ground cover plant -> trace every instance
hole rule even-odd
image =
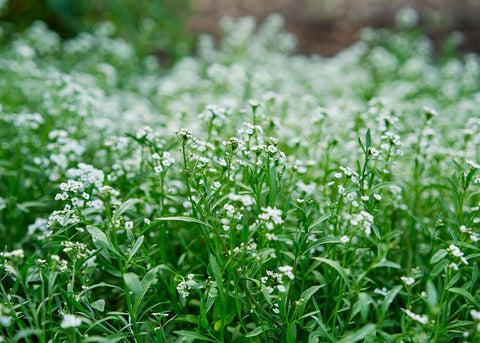
[[[361,41],[332,58],[292,56],[296,39],[284,31],[281,17],[271,16],[257,29],[253,19],[223,20],[225,35],[217,48],[210,36],[200,37],[196,56],[182,59],[170,70],[161,70],[155,57],[140,57],[130,45],[116,35],[112,23],[99,24],[94,31],[63,41],[39,21],[13,38],[2,30],[0,56],[0,247],[0,342],[460,342],[480,341],[479,249],[480,191],[480,59],[472,53],[458,58],[454,52],[460,36],[454,32],[439,53],[415,25],[416,13],[408,9],[399,12],[396,30],[364,29]]]

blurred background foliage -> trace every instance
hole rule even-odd
[[[189,28],[188,22],[192,14],[192,8],[189,0],[80,0],[11,0],[0,15],[0,19],[4,24],[9,22],[12,32],[23,30],[37,20],[43,21],[63,38],[71,38],[83,31],[91,32],[97,23],[107,21],[114,23],[116,27],[116,34],[132,43],[140,55],[154,54],[165,64],[170,64],[182,57],[191,53],[194,41],[194,36]]]

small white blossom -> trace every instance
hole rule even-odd
[[[471,160],[466,160],[466,162],[472,169],[476,169],[476,170],[480,169],[480,165],[475,162]]]
[[[63,328],[69,328],[76,327],[80,326],[82,322],[81,318],[71,314],[65,314],[61,324],[60,326]]]
[[[480,321],[480,311],[478,311],[474,309],[473,308],[470,312],[470,314],[473,320],[478,321]]]
[[[415,281],[415,279],[411,277],[408,277],[402,276],[401,279],[407,286],[412,285]]]
[[[449,269],[450,267],[453,271],[454,269],[455,271],[459,269],[458,265],[456,263],[452,263],[449,265]]]
[[[425,315],[420,315],[416,314],[411,311],[407,309],[405,312],[409,317],[419,322],[424,325],[428,323],[428,317]]]

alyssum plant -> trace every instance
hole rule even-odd
[[[480,336],[480,297],[478,292],[480,145],[480,63],[477,55],[435,57],[431,43],[415,26],[416,13],[408,9],[399,13],[395,31],[365,29],[361,41],[332,58],[293,56],[294,38],[283,30],[281,17],[271,16],[257,31],[253,19],[224,20],[225,36],[216,50],[208,36],[200,38],[198,56],[183,59],[169,71],[161,71],[153,58],[141,59],[127,43],[115,37],[111,23],[102,24],[94,34],[83,34],[64,43],[39,22],[17,37],[4,38],[0,52],[1,89],[0,133],[5,138],[0,146],[0,236],[3,244],[0,259],[0,342],[358,342],[477,342]]]

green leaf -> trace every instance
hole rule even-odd
[[[372,267],[372,269],[381,268],[389,268],[400,269],[401,267],[400,265],[394,262],[384,260],[377,263],[375,263]]]
[[[438,301],[438,296],[437,291],[432,281],[430,279],[427,283],[427,302],[430,308],[431,309],[432,309],[436,308]]]
[[[155,221],[174,221],[191,222],[199,224],[207,227],[212,228],[209,224],[202,221],[198,219],[189,217],[173,216],[171,217],[164,217],[156,218]]]
[[[319,338],[327,338],[329,343],[330,342],[336,342],[337,340],[336,338],[325,330],[318,330],[310,333],[308,340],[308,343],[319,343]],[[328,341],[323,340],[321,341],[323,342],[327,342]]]
[[[236,315],[236,313],[234,312],[226,316],[226,317],[216,321],[214,325],[214,329],[215,331],[219,331],[221,328],[226,326],[232,322]]]
[[[366,150],[362,142],[360,137],[358,137],[358,142],[363,152],[366,153]]]
[[[207,300],[205,306],[205,313],[208,313],[214,304],[218,295],[218,291],[217,288],[213,287],[209,289],[208,294]]]
[[[273,163],[270,167],[270,173],[269,177],[270,181],[270,204],[273,208],[275,206],[276,192],[276,185],[277,179],[276,170],[274,165]]]
[[[308,231],[309,231],[313,228],[326,220],[330,217],[330,214],[327,214],[323,216],[318,219],[312,224],[309,226]]]
[[[402,186],[399,183],[395,182],[383,182],[385,183],[381,183],[373,187],[372,187],[371,191],[372,193],[379,190],[380,189],[391,186]]]
[[[292,343],[298,342],[297,341],[297,326],[295,322],[292,322],[287,328],[287,333],[286,338],[287,336],[287,342]]]
[[[175,334],[185,337],[198,340],[203,341],[217,342],[217,340],[214,340],[208,337],[196,332],[192,331],[183,330],[181,331],[174,331]]]
[[[264,326],[257,327],[245,336],[246,337],[254,337],[259,335],[269,330],[273,329],[271,326],[267,325],[262,325]]]
[[[103,312],[105,309],[105,300],[101,299],[98,300],[90,304],[91,307],[101,312]]]
[[[116,334],[114,335],[110,335],[107,337],[94,336],[86,337],[82,338],[82,342],[88,342],[107,343],[115,343],[127,338],[129,336],[125,334]]]
[[[432,256],[431,260],[431,264],[435,264],[444,258],[448,253],[445,249],[440,249]]]
[[[308,302],[309,299],[321,288],[325,286],[326,285],[315,285],[317,286],[312,286],[304,291],[301,296],[300,298],[303,299],[304,303]]]
[[[399,292],[402,288],[403,287],[399,285],[397,286],[396,286],[389,291],[388,292],[384,300],[383,301],[381,307],[381,311],[383,317],[387,312],[390,305],[393,301]]]
[[[345,336],[340,340],[336,343],[353,343],[364,339],[368,336],[376,332],[376,325],[374,324],[368,324],[366,325],[360,329]]]
[[[214,276],[216,280],[221,280],[221,274],[220,269],[215,258],[211,253],[210,255],[210,266],[212,270]]]
[[[135,296],[139,297],[141,296],[143,291],[141,282],[140,282],[138,277],[136,274],[129,272],[130,273],[125,273],[123,276],[124,280],[130,291],[132,291]]]
[[[141,202],[141,200],[139,199],[130,199],[125,202],[121,204],[119,208],[115,210],[115,213],[112,220],[114,222],[119,219],[122,214],[135,204]]]
[[[342,243],[340,237],[326,237],[322,238],[310,243],[305,250],[308,252],[312,249],[324,244],[337,244]]]
[[[158,273],[158,267],[156,267],[148,271],[145,276],[143,278],[141,282],[142,289],[142,293],[145,294],[147,292],[151,285],[154,281],[156,277],[157,271]]]
[[[198,325],[199,325],[200,321],[200,320],[199,316],[195,315],[181,315],[183,316],[176,317],[176,321],[179,321],[191,323]]]
[[[368,150],[371,145],[371,136],[370,129],[367,129],[366,136],[366,150]]]
[[[133,257],[139,249],[143,243],[144,239],[144,237],[142,234],[136,241],[130,252],[127,262],[128,263]]]
[[[320,262],[327,264],[336,270],[344,280],[349,289],[350,287],[350,282],[346,272],[339,262],[331,260],[326,258],[318,257],[314,257],[312,258]]]
[[[86,228],[94,240],[96,240],[100,241],[104,243],[108,246],[111,246],[111,244],[108,239],[105,233],[99,229],[93,226],[89,225]]]
[[[13,341],[17,342],[18,341],[29,336],[34,335],[37,337],[39,337],[39,336],[42,332],[41,330],[32,328],[24,328],[26,329],[22,329],[16,332],[15,336],[13,337]]]
[[[477,308],[480,307],[480,304],[476,301],[471,293],[466,290],[462,288],[455,287],[451,287],[453,288],[448,289],[449,292],[461,295],[462,296],[469,302]]]
[[[359,298],[358,302],[359,304],[362,321],[362,322],[366,322],[368,318],[370,308],[369,307],[369,306],[372,301],[370,297],[365,293],[362,292],[359,294]]]

